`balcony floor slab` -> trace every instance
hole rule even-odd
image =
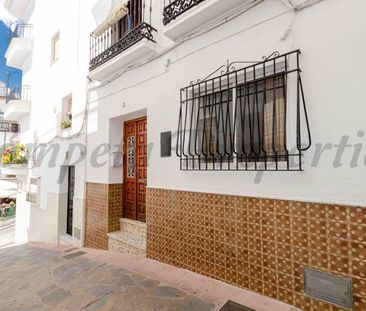
[[[100,66],[91,71],[89,75],[90,78],[98,81],[102,81],[112,75],[117,73],[122,70],[126,67],[133,64],[134,62],[149,58],[157,53],[157,43],[153,42],[146,39],[143,39],[137,43]]]

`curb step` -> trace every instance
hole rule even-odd
[[[113,232],[108,234],[108,250],[124,253],[132,254],[137,256],[146,257],[146,240],[140,237],[136,237],[135,235],[128,232],[119,231]]]
[[[146,225],[147,224],[127,219],[120,219],[120,230],[108,234],[108,250],[136,255],[142,257],[146,257]]]
[[[146,239],[146,224],[144,223],[139,222],[127,219],[122,218],[121,220],[120,218],[120,231],[131,233],[141,237],[141,238]]]

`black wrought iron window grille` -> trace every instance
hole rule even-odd
[[[205,0],[165,0],[165,4],[163,12],[163,24],[165,25],[169,24],[172,21],[192,8]]]
[[[91,71],[110,60],[139,42],[144,39],[154,42],[154,34],[157,30],[151,26],[152,0],[130,0],[127,2],[128,14],[116,23],[112,25],[105,31],[101,35],[97,36],[93,34],[90,35],[90,57],[89,70]],[[149,8],[146,8],[146,2],[150,3]]]
[[[303,153],[311,147],[311,138],[300,67],[300,50],[281,55],[277,52],[259,62],[236,62],[222,66],[213,73],[204,79],[194,82],[180,91],[181,102],[180,106],[176,152],[180,160],[180,170],[235,170],[258,171],[297,171],[302,170]],[[251,63],[252,65],[236,70],[233,65]]]

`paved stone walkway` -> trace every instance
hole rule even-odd
[[[274,310],[284,311],[296,310],[285,304],[233,287],[224,283],[206,278],[187,271],[149,260],[126,255],[87,249],[76,249],[65,246],[55,246],[35,244],[25,244],[0,249],[0,310],[38,311],[45,310],[86,310],[161,311],[208,311],[219,310],[221,303],[236,294],[245,300],[258,311],[267,310]],[[171,282],[175,279],[183,279],[179,282]],[[141,270],[135,271],[134,265]]]

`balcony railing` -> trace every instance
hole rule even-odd
[[[30,86],[24,85],[18,85],[11,87],[8,91],[8,93],[6,97],[6,103],[8,103],[10,101],[17,100],[21,100],[26,101],[31,99],[31,90]]]
[[[165,0],[165,4],[163,12],[163,24],[166,25],[168,24],[184,13],[205,0]]]
[[[33,38],[33,25],[27,24],[18,24],[15,29],[12,35],[12,38],[22,38],[29,39]]]
[[[151,26],[151,19],[152,9],[151,0],[130,0],[127,4],[128,13],[116,23],[115,23],[100,35],[96,36],[93,32],[90,37],[90,63],[89,69],[91,71],[123,52],[143,39],[145,39],[154,42],[153,33],[156,29]],[[150,7],[146,9],[145,2],[150,2]],[[145,17],[145,12],[148,12],[148,18]]]

